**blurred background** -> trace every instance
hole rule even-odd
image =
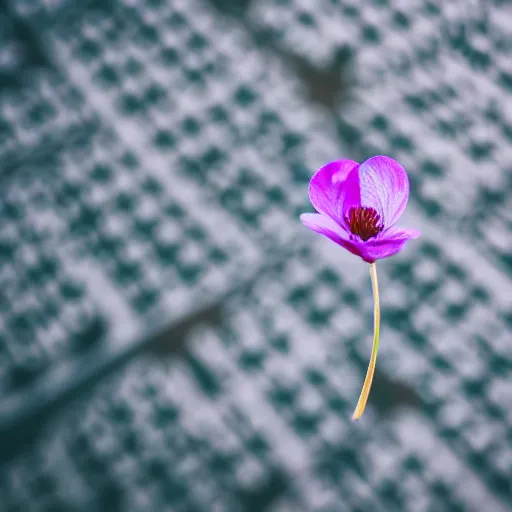
[[[512,149],[512,9],[501,0],[3,0],[0,13],[0,511],[328,512],[453,511],[512,511]],[[367,264],[302,226],[298,214],[312,210],[306,193],[311,174],[326,162],[343,157],[359,160],[382,153],[401,161],[410,174],[411,198],[401,225],[422,230],[422,237],[379,265],[383,323],[377,375],[366,413],[357,424],[350,421],[369,360],[372,329],[372,298]]]

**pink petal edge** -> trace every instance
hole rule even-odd
[[[343,228],[332,219],[326,215],[311,213],[304,213],[299,217],[302,223],[311,230],[323,235],[344,248],[353,254],[360,256],[360,254],[355,244],[348,239],[349,234],[345,232]]]
[[[394,225],[400,217],[405,209],[409,195],[409,181],[406,171],[398,162],[386,156],[376,156],[366,160],[354,171],[348,177],[345,184],[348,189],[343,207],[344,216],[350,207],[356,205],[358,200],[360,206],[374,207],[379,214],[384,225],[385,229]],[[359,187],[359,199],[356,194],[356,181]]]
[[[351,171],[360,165],[356,162],[351,160],[344,159],[331,162],[322,167],[315,173],[311,179],[309,187],[309,197],[312,205],[318,212],[330,217],[338,222],[343,222],[342,210],[343,200],[346,191],[345,182]]]

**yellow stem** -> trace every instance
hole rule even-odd
[[[366,376],[357,405],[352,416],[352,420],[357,420],[363,415],[370,392],[375,370],[379,343],[380,319],[380,310],[377,272],[375,263],[370,263],[370,273],[373,291],[374,307],[374,332],[372,350],[371,356]]]

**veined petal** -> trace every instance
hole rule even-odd
[[[419,230],[403,228],[395,227],[391,227],[382,232],[378,239],[375,240],[376,243],[382,242],[388,239],[406,239],[406,240],[418,238],[421,234]]]
[[[359,165],[357,162],[347,159],[334,161],[322,167],[315,173],[311,179],[309,189],[309,197],[313,206],[318,212],[326,215],[338,221],[343,222],[342,209],[343,199],[345,192],[345,181],[350,172]]]
[[[345,182],[345,193],[343,197],[342,211],[341,214],[343,218],[343,222],[346,223],[346,218],[351,208],[361,206],[361,191],[359,174],[359,170],[360,166],[359,166],[352,169],[347,178]]]
[[[362,259],[370,263],[380,259],[386,258],[400,251],[408,240],[420,237],[420,232],[416,230],[396,228],[392,227],[383,232],[378,238],[373,238],[365,242],[359,242],[355,243]]]
[[[348,239],[348,235],[342,227],[331,218],[322,214],[306,213],[299,216],[303,224],[310,229],[325,236],[346,249],[353,254],[360,256],[361,255],[357,248],[357,244]]]
[[[375,208],[380,217],[385,229],[393,226],[402,214],[406,206],[409,195],[409,180],[405,170],[397,161],[385,156],[375,156],[362,163],[357,169],[350,173],[345,184],[346,189],[350,191],[345,197],[343,209],[344,216],[352,206],[363,206]],[[359,204],[357,204],[357,184],[359,188]]]

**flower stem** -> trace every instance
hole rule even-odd
[[[376,265],[375,263],[370,263],[370,273],[372,285],[374,304],[374,332],[372,350],[371,356],[366,376],[357,405],[351,419],[356,420],[360,418],[364,412],[369,395],[374,375],[376,364],[379,342],[380,320],[380,310],[378,284]]]

